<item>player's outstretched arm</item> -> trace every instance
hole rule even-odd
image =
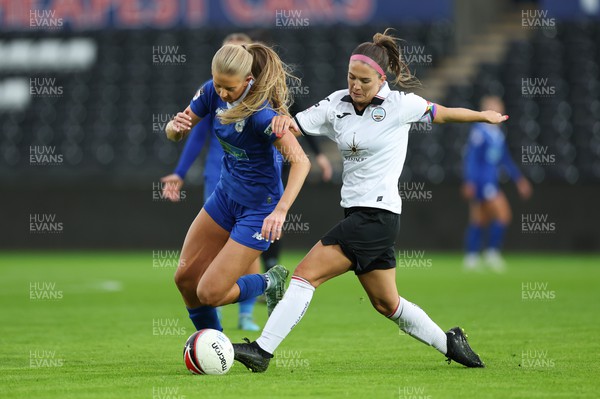
[[[522,199],[527,200],[530,198],[533,192],[533,189],[530,182],[523,176],[521,176],[515,183],[519,194]]]
[[[285,134],[274,142],[275,147],[290,164],[290,170],[288,180],[284,192],[275,209],[264,221],[261,233],[265,240],[273,241],[280,238],[283,225],[288,211],[297,197],[308,173],[311,166],[308,158],[294,135],[290,134]]]
[[[183,112],[178,112],[175,116],[167,125],[165,129],[166,134],[168,139],[172,141],[179,141],[185,137],[191,130],[201,119],[191,109],[189,105]]]
[[[209,132],[210,126],[210,119],[205,118],[192,129],[185,145],[174,173],[161,178],[163,185],[163,195],[171,201],[177,203],[180,199],[180,195],[181,189],[184,184],[184,179],[189,169],[202,150],[206,141],[206,136]]]
[[[433,123],[439,123],[437,124],[456,122],[462,122],[466,123],[475,122],[481,122],[494,124],[498,124],[508,119],[508,115],[503,115],[494,111],[476,111],[464,108],[449,108],[436,104],[436,111]]]
[[[296,123],[292,117],[285,115],[278,115],[273,118],[271,124],[273,132],[278,135],[283,135],[289,132],[291,132],[294,136],[298,137],[301,135],[301,131]]]

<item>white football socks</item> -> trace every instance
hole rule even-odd
[[[272,354],[293,328],[301,319],[305,313],[312,299],[315,289],[308,281],[296,276],[292,276],[291,281],[287,290],[283,297],[271,314],[260,336],[256,341],[259,346],[264,350]]]
[[[398,307],[394,313],[388,316],[393,322],[399,325],[400,329],[418,340],[435,348],[443,354],[447,353],[447,337],[443,330],[419,307],[403,298],[399,298],[400,300]]]
[[[268,353],[273,354],[277,348],[294,327],[299,323],[306,311],[312,299],[315,289],[309,282],[294,275],[285,294],[269,318],[260,336],[256,341],[259,346]],[[403,331],[422,342],[434,347],[444,355],[447,351],[447,337],[443,330],[418,306],[400,297],[400,301],[398,307],[394,313],[388,316]]]

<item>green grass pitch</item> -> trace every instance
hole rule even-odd
[[[304,319],[280,347],[267,373],[254,375],[237,363],[226,376],[191,376],[182,362],[182,346],[193,330],[172,279],[173,263],[157,261],[152,251],[129,253],[0,253],[0,398],[143,398],[147,399],[236,398],[385,398],[404,399],[481,398],[599,398],[600,352],[600,256],[507,254],[509,269],[505,275],[461,273],[461,254],[424,253],[425,262],[396,269],[400,294],[421,306],[444,330],[459,324],[466,329],[473,346],[487,364],[486,369],[467,369],[456,364],[447,365],[442,354],[399,332],[395,326],[374,311],[353,274],[348,273],[319,287]],[[234,342],[259,335],[237,330],[237,304],[224,309],[224,331]],[[303,254],[286,252],[282,263],[292,269]],[[259,304],[255,310],[255,318],[262,326],[266,319],[266,307]]]

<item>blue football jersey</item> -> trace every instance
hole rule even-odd
[[[500,167],[503,167],[509,175],[515,181],[521,177],[520,171],[512,160],[504,135],[498,126],[482,123],[477,123],[473,125],[466,151],[464,173],[465,180],[476,184],[494,183],[498,183],[498,174]]]
[[[213,81],[209,79],[197,92],[190,104],[191,109],[200,119],[212,115],[213,130],[224,151],[221,175],[218,187],[224,190],[230,198],[244,206],[253,207],[277,203],[282,195],[283,187],[281,180],[281,163],[276,161],[276,150],[272,143],[277,139],[270,126],[272,118],[277,115],[275,111],[268,107],[257,112],[244,120],[225,125],[221,124],[217,115],[228,109],[227,104],[219,97],[214,88]]]
[[[174,172],[184,179],[188,171],[196,159],[200,154],[205,145],[209,146],[204,167],[204,176],[205,180],[215,180],[215,186],[220,176],[221,162],[223,155],[223,150],[217,138],[212,130],[212,118],[207,116],[194,126],[187,139],[178,164]]]

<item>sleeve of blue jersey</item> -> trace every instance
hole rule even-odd
[[[198,89],[190,103],[190,108],[198,117],[203,118],[208,114],[212,112],[211,106],[213,97],[215,93],[213,84],[212,79],[206,82]]]
[[[482,142],[482,133],[476,125],[472,127],[467,143],[465,152],[464,167],[464,181],[474,183],[476,171],[478,167],[477,163],[477,159],[480,158],[479,153],[482,146],[480,145]],[[478,139],[474,138],[476,137],[481,137]]]
[[[519,169],[516,165],[511,156],[510,151],[508,145],[505,140],[503,151],[501,162],[511,179],[515,182],[520,179],[522,175]]]
[[[278,137],[273,132],[271,126],[271,122],[274,116],[278,114],[272,109],[268,107],[257,112],[252,116],[253,130],[258,136],[262,140],[268,141],[269,143],[273,143]]]
[[[207,134],[211,133],[212,119],[208,117],[201,120],[192,130],[187,140],[174,173],[184,179],[189,169],[197,157],[199,156],[206,141]]]

